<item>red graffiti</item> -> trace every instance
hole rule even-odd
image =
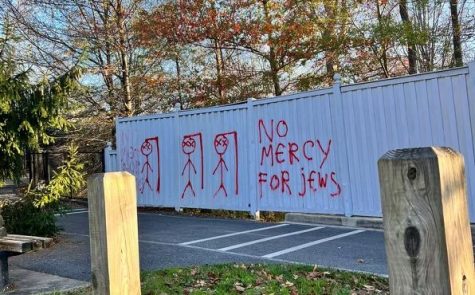
[[[336,173],[335,172],[331,172],[330,176],[331,182],[335,185],[337,190],[331,194],[332,197],[336,197],[340,195],[341,193],[341,187],[339,183],[335,178],[336,177]]]
[[[327,148],[328,149],[324,150],[319,140],[317,140],[317,143],[320,150],[323,154],[324,155],[320,165],[320,169],[321,169],[327,159],[330,152],[330,147],[332,142],[331,139],[328,142]]]
[[[121,158],[121,170],[127,171],[136,176],[137,182],[139,184],[143,181],[143,177],[141,173],[140,153],[136,147],[126,145],[129,143],[129,139],[126,133],[121,132],[120,137],[120,142],[122,147],[120,148]]]
[[[259,119],[258,124],[259,143],[262,143],[262,133],[265,133],[264,134],[270,142],[273,142],[274,136],[274,130],[276,130],[277,135],[281,138],[286,137],[288,133],[288,126],[285,120],[280,120],[277,124],[275,128],[274,127],[274,121],[272,118],[270,121],[270,131],[267,129],[262,119]]]
[[[272,167],[275,164],[280,164],[289,163],[290,165],[294,165],[304,160],[311,162],[315,160],[316,157],[311,157],[311,152],[320,157],[319,168],[322,169],[330,154],[332,141],[331,138],[325,148],[322,145],[319,139],[316,140],[307,140],[301,145],[295,142],[279,143],[275,145],[271,143],[261,147],[260,160],[260,166],[264,165],[267,161]]]
[[[332,190],[329,196],[334,197],[341,195],[341,187],[337,179],[336,172],[332,171],[328,172],[323,171],[329,161],[332,145],[332,139],[325,142],[318,138],[295,142],[287,139],[289,132],[289,126],[285,120],[276,121],[272,119],[266,122],[262,118],[258,122],[258,140],[260,145],[260,166],[293,166],[302,162],[310,165],[313,163],[319,170],[310,170],[308,174],[301,167],[301,179],[300,189],[297,194],[303,198],[308,192],[313,193],[319,190]],[[291,187],[298,189],[298,177],[292,182],[291,174],[284,169],[279,172],[271,174],[263,172],[258,172],[258,178],[259,194],[262,199],[264,185],[271,191],[279,191],[283,194],[292,195]]]
[[[160,192],[160,158],[159,141],[158,137],[151,137],[145,139],[140,148],[141,154],[145,157],[145,161],[142,167],[141,172],[143,175],[145,172],[145,178],[139,191],[143,194],[146,184],[149,189],[153,191],[152,187],[150,183],[149,174],[151,171],[153,174],[153,169],[150,163],[150,157],[153,152],[154,148],[152,142],[155,143],[155,151],[157,158],[157,177],[155,189],[158,192]]]
[[[259,172],[258,177],[259,190],[260,198],[264,197],[263,196],[263,185],[268,182],[269,188],[273,191],[279,190],[283,193],[290,195],[292,195],[290,184],[290,174],[287,170],[282,170],[279,175],[273,173],[268,181],[268,173]]]
[[[185,170],[187,173],[187,181],[181,196],[182,200],[189,189],[194,198],[196,195],[191,179],[192,168],[195,175],[198,173],[192,159],[192,154],[195,152],[197,143],[195,138],[198,138],[200,147],[200,164],[201,168],[200,172],[201,176],[201,189],[205,188],[204,187],[203,159],[203,154],[202,135],[203,134],[199,133],[194,134],[184,135],[181,146],[182,148],[182,152],[186,155],[187,159],[182,171],[181,176],[185,175]]]
[[[214,141],[214,147],[219,159],[217,164],[212,174],[215,175],[219,168],[220,180],[220,184],[214,195],[214,198],[222,190],[226,198],[228,196],[224,180],[224,170],[229,171],[225,161],[224,156],[227,150],[229,145],[229,140],[228,136],[232,136],[234,143],[234,149],[235,161],[234,165],[235,183],[235,194],[238,195],[238,177],[239,173],[238,168],[238,143],[237,134],[236,130],[231,132],[216,134]]]
[[[339,183],[336,178],[336,173],[334,172],[329,173],[318,172],[314,170],[310,171],[307,176],[303,168],[301,168],[301,189],[298,194],[300,197],[304,197],[307,192],[307,186],[310,192],[316,192],[319,187],[322,190],[333,186],[333,190],[330,194],[331,197],[335,197],[341,195],[341,187]],[[316,181],[318,184],[318,188],[313,185]],[[328,180],[329,175],[330,177],[330,184]]]

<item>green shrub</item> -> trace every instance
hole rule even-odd
[[[2,215],[4,219],[6,228],[8,233],[19,234],[43,236],[53,236],[60,230],[56,225],[55,213],[61,213],[60,198],[68,194],[77,192],[86,184],[85,175],[83,171],[83,164],[79,162],[78,158],[77,147],[71,145],[68,149],[68,157],[54,174],[50,182],[46,185],[41,183],[34,188],[28,187],[21,200],[16,202],[7,203],[2,208]]]
[[[4,219],[7,232],[13,234],[19,234],[39,236],[54,236],[60,229],[56,224],[55,212],[58,212],[58,207],[56,204],[52,204],[42,207],[37,207],[31,199],[25,199],[7,204],[2,207],[2,215]]]
[[[78,154],[78,150],[76,146],[72,145],[68,147],[68,156],[66,160],[54,173],[52,178],[48,185],[38,186],[33,190],[30,190],[26,193],[33,198],[36,206],[41,207],[47,206],[49,204],[59,201],[61,197],[74,194],[84,187],[86,183],[84,169],[84,164],[79,162]]]

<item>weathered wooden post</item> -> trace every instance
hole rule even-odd
[[[111,294],[129,294],[133,295],[141,293],[140,284],[139,252],[138,245],[138,232],[135,177],[127,172],[112,172],[92,175],[88,180],[89,224],[90,234],[92,281],[94,294],[106,295]]]
[[[378,161],[379,175],[382,198],[385,243],[389,270],[390,290],[391,295],[424,294],[450,294],[454,295],[465,294],[475,294],[475,282],[474,261],[467,203],[463,156],[450,148],[428,147],[427,148],[407,149],[389,151]]]

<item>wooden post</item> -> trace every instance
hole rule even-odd
[[[463,156],[450,148],[429,147],[425,148],[395,150],[386,153],[378,162],[380,184],[381,190],[385,241],[388,264],[391,295],[422,294],[475,294],[475,282],[474,261],[467,203]]]
[[[92,281],[94,294],[106,295],[111,294],[141,294],[138,240],[138,232],[135,177],[127,172],[110,172],[91,175],[88,181],[89,224],[90,234]]]

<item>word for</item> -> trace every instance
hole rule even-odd
[[[331,171],[324,174],[323,169],[328,161],[331,152],[332,140],[322,141],[319,139],[308,139],[301,142],[294,142],[286,139],[289,132],[289,127],[285,120],[280,120],[275,124],[273,119],[266,124],[261,118],[258,122],[258,141],[260,145],[260,157],[259,162],[261,170],[258,174],[258,180],[260,197],[263,198],[263,188],[266,184],[271,191],[279,191],[283,194],[293,195],[292,187],[296,187],[296,185],[291,185],[291,176],[288,170],[282,169],[279,173],[270,174],[262,169],[285,164],[289,166],[297,165],[302,162],[313,162],[318,169],[307,171],[303,168],[300,169],[300,188],[297,194],[302,198],[309,192],[315,192],[319,189],[326,189],[330,187],[334,189],[330,194],[331,198],[341,195],[341,186],[338,181],[336,171]]]

